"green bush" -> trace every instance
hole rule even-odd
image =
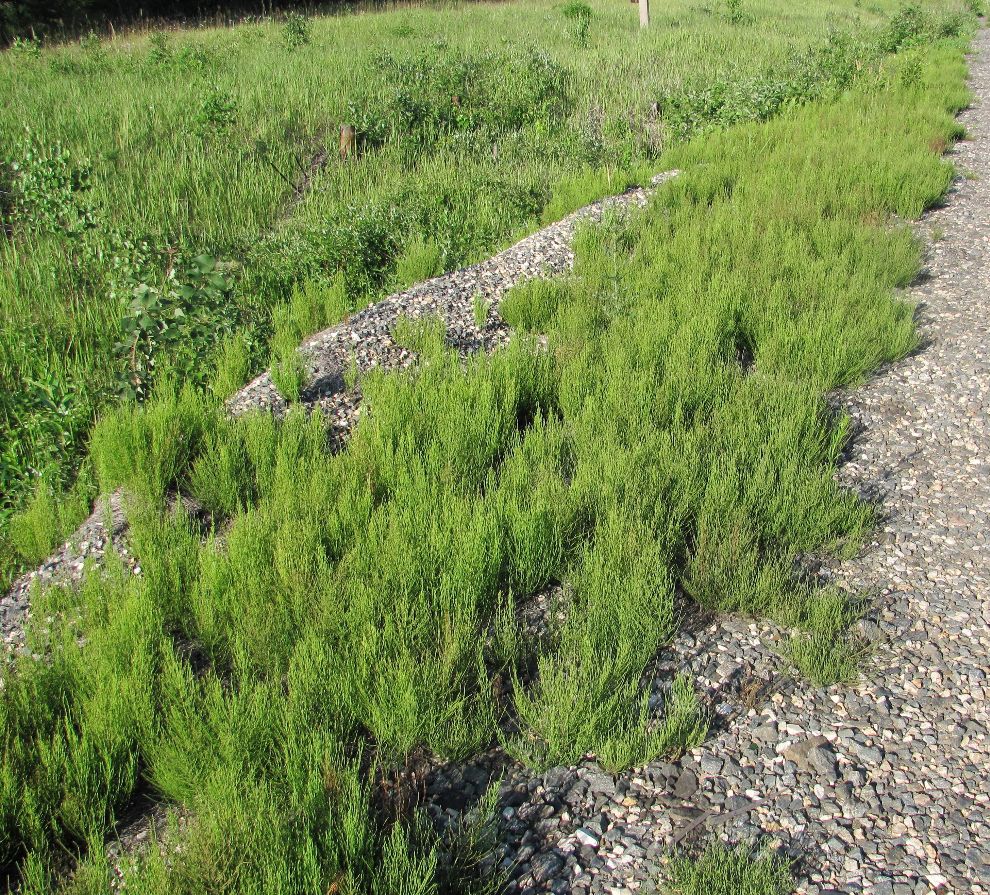
[[[399,58],[383,52],[375,62],[378,78],[365,95],[351,102],[349,113],[365,143],[376,145],[392,140],[417,153],[432,148],[436,141],[450,134],[483,132],[489,136],[506,134],[537,122],[558,123],[572,109],[573,97],[566,70],[536,49],[526,54],[491,52],[481,56],[459,55],[440,43],[431,49],[411,57]]]

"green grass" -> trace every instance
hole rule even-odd
[[[872,510],[834,482],[849,421],[830,416],[823,396],[915,346],[911,309],[895,297],[919,270],[920,247],[905,224],[944,194],[953,171],[939,153],[960,132],[952,115],[965,105],[965,19],[943,27],[920,11],[903,13],[833,56],[839,75],[827,94],[785,104],[767,121],[730,122],[667,148],[655,165],[682,169],[642,213],[581,231],[574,274],[550,287],[523,287],[507,299],[521,330],[505,350],[464,361],[446,348],[436,326],[403,321],[396,338],[418,350],[422,363],[402,374],[372,372],[360,380],[367,409],[344,451],[329,452],[325,420],[296,407],[280,423],[261,413],[234,420],[224,414],[220,381],[244,365],[249,329],[225,334],[223,376],[202,387],[175,369],[158,373],[145,401],[108,404],[89,438],[89,490],[124,488],[138,576],[116,563],[74,588],[36,593],[29,656],[6,659],[0,673],[0,863],[24,892],[107,892],[106,844],[121,813],[142,791],[182,812],[165,833],[165,852],[152,848],[128,869],[128,890],[142,893],[469,892],[494,884],[478,874],[494,799],[485,800],[458,836],[440,836],[388,786],[415,753],[456,761],[497,742],[535,766],[577,762],[587,755],[613,770],[690,749],[705,737],[707,718],[689,679],[676,676],[655,703],[645,683],[690,600],[712,610],[771,617],[795,632],[789,653],[806,676],[823,682],[847,676],[857,647],[846,634],[858,604],[834,590],[812,588],[793,571],[802,552],[854,550],[872,522]],[[684,891],[783,891],[785,867],[715,850],[682,871]],[[337,307],[348,280],[339,271],[321,285],[297,285],[277,311],[278,327],[295,337]],[[205,305],[222,304],[233,269],[191,254],[176,266]],[[564,597],[543,638],[529,638],[518,611],[524,601],[559,583]],[[28,545],[46,537],[43,491],[22,536]],[[197,498],[207,511],[200,517],[169,508],[176,492]],[[843,81],[849,51],[866,61]],[[547,336],[541,350],[527,328]]]
[[[821,0],[786,9],[773,2],[746,2],[744,18],[729,22],[726,9],[676,0],[655,11],[655,27],[641,32],[632,9],[611,3],[593,3],[589,20],[543,0],[521,4],[363,12],[313,20],[306,41],[275,24],[130,35],[35,51],[25,46],[0,54],[0,186],[4,221],[0,237],[0,524],[38,487],[57,491],[73,480],[95,415],[123,395],[145,396],[164,369],[228,395],[262,367],[273,363],[281,388],[295,396],[301,375],[292,342],[386,292],[490,253],[513,237],[654,172],[662,149],[691,132],[773,114],[789,102],[815,97],[849,61],[828,34],[860,33],[897,8],[893,0],[860,7],[841,0]],[[336,155],[337,128],[344,122],[358,126],[360,151],[343,163]],[[0,564],[8,581],[22,552],[0,526]],[[222,264],[203,274],[194,261],[205,256]]]
[[[794,889],[788,861],[775,856],[754,853],[744,845],[732,849],[718,843],[707,847],[697,858],[676,857],[670,867],[671,883],[668,891],[677,895],[786,895]]]

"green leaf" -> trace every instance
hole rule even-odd
[[[210,285],[223,292],[229,291],[232,287],[232,283],[220,274],[215,273],[210,275],[207,279]]]

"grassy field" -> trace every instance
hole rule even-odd
[[[663,148],[695,131],[774,114],[789,98],[811,99],[843,37],[879,23],[896,8],[892,0],[866,6],[833,0],[783,8],[779,3],[709,4],[672,0],[656,9],[656,28],[640,32],[634,10],[619,3],[531,3],[400,10],[225,29],[129,35],[48,49],[22,43],[0,57],[0,214],[0,583],[9,579],[20,560],[35,562],[72,527],[92,496],[92,480],[84,468],[77,499],[59,503],[46,529],[7,527],[7,519],[35,488],[57,491],[74,482],[96,412],[123,397],[144,397],[163,367],[200,386],[229,394],[269,362],[272,345],[285,347],[387,291],[486,255],[518,234],[652,174]],[[339,126],[356,126],[360,151],[344,164],[337,154]]]
[[[21,173],[5,248],[12,307],[2,350],[78,362],[71,375],[112,384],[121,310],[96,287],[136,268],[113,262],[111,230],[148,257],[146,272],[171,257],[177,302],[191,302],[192,335],[152,327],[146,365],[121,368],[142,403],[93,390],[87,412],[104,401],[102,418],[86,439],[91,490],[125,487],[139,577],[114,564],[76,589],[38,594],[29,657],[8,660],[0,673],[0,859],[16,892],[109,892],[107,849],[117,819],[138,798],[161,800],[185,819],[127,869],[127,890],[144,893],[471,892],[493,885],[480,871],[494,791],[463,829],[442,835],[386,794],[412,754],[456,761],[496,742],[533,767],[572,763],[589,754],[611,771],[686,750],[706,736],[707,718],[689,679],[675,676],[657,706],[642,683],[688,605],[767,616],[794,630],[786,654],[804,675],[826,683],[853,675],[855,601],[796,578],[794,561],[806,551],[856,549],[872,512],[833,482],[848,423],[828,413],[823,396],[915,346],[911,309],[895,298],[917,273],[921,249],[905,225],[944,194],[953,172],[940,153],[959,133],[952,115],[967,102],[963,53],[971,19],[945,10],[865,11],[849,5],[668,7],[650,35],[637,34],[628,4],[592,7],[591,16],[527,4],[447,10],[410,10],[313,22],[309,39],[269,26],[41,52],[22,47],[2,61],[32,75],[3,81],[35,128],[57,112],[65,152],[94,158],[91,190],[54,189],[29,202]],[[404,327],[409,343],[427,361],[406,375],[369,374],[361,383],[369,409],[345,451],[329,453],[320,416],[227,418],[220,398],[267,356],[269,340],[315,327],[395,284],[484,253],[517,232],[653,170],[682,168],[643,213],[582,232],[573,276],[516,288],[502,309],[519,334],[506,350],[462,364],[431,325]],[[682,892],[784,892],[787,867],[714,848],[696,862],[676,862],[673,884]],[[321,128],[341,117],[334,90],[376,110],[359,160],[321,169],[299,198],[274,169],[308,168]],[[195,133],[201,82],[178,63],[227,41],[238,51],[206,57],[230,102],[213,103],[204,137]],[[516,611],[529,597],[561,582],[564,618],[541,640],[529,639]],[[26,541],[45,540],[43,501],[14,525]],[[663,126],[643,137],[628,111],[647,113],[653,96],[664,105]],[[167,509],[176,490],[197,497],[209,518]],[[78,164],[46,146],[40,180]],[[122,70],[112,90],[93,90],[104,55]],[[242,153],[251,136],[266,140],[274,165]],[[456,82],[479,90],[452,112],[445,99]],[[398,60],[361,79],[383,43]],[[279,79],[292,70],[297,88],[275,103]],[[75,294],[55,287],[51,272],[79,278]],[[134,300],[149,301],[164,289],[151,276]],[[342,83],[321,79],[329,46]],[[424,32],[446,34],[447,48],[424,47]],[[532,333],[545,334],[549,351],[534,350]],[[185,342],[203,352],[185,367]],[[112,153],[116,133],[136,141]],[[296,102],[298,132],[284,125]],[[77,91],[60,106],[50,91]]]

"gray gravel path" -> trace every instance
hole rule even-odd
[[[750,766],[734,780],[724,767],[705,776],[701,792],[750,789],[767,801],[752,812],[749,821],[801,842],[811,866],[803,890],[884,893],[990,893],[990,684],[990,577],[988,539],[990,511],[990,31],[979,32],[970,66],[974,106],[961,116],[970,138],[954,147],[953,162],[969,177],[957,183],[944,207],[925,217],[922,232],[932,238],[925,277],[906,297],[919,303],[919,325],[925,348],[849,395],[847,407],[863,430],[840,474],[848,485],[878,494],[887,517],[864,555],[825,572],[842,587],[879,593],[872,630],[877,645],[859,686],[779,695],[767,709],[741,721],[696,759],[702,769],[718,755],[739,755]],[[811,737],[822,737],[821,747],[795,764],[789,760],[788,743],[801,744]]]

